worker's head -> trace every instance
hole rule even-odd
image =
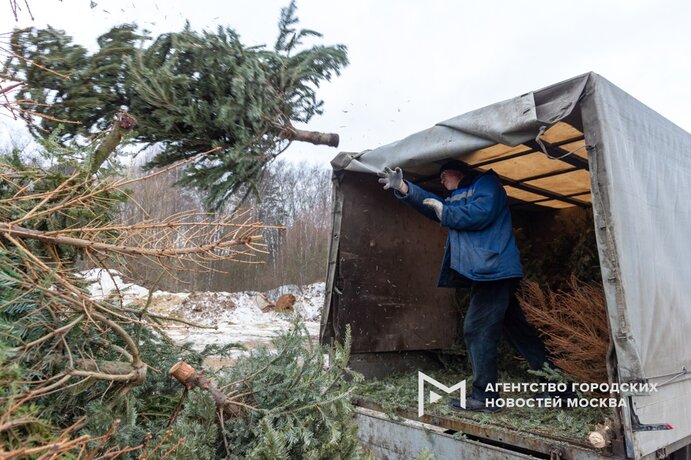
[[[468,166],[464,163],[458,160],[449,160],[440,167],[440,179],[443,186],[450,191],[457,189],[460,183],[468,171]]]

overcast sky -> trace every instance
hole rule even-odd
[[[322,32],[324,44],[346,44],[351,62],[340,77],[323,86],[319,94],[325,102],[325,114],[312,120],[308,129],[340,133],[341,143],[338,149],[294,143],[284,157],[327,163],[339,151],[359,151],[386,144],[456,115],[531,91],[588,71],[597,72],[683,128],[691,132],[691,2],[684,0],[620,0],[540,1],[389,0],[297,0],[300,26]],[[95,0],[29,0],[35,20],[22,10],[16,23],[6,2],[0,9],[0,32],[17,27],[50,25],[64,30],[79,43],[93,48],[96,37],[118,23],[135,22],[155,33],[179,30],[188,19],[196,30],[224,25],[236,29],[246,44],[274,44],[280,10],[289,0]]]

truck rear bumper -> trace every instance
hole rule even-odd
[[[362,407],[357,407],[355,416],[359,429],[359,437],[363,445],[372,451],[377,459],[387,460],[408,459],[413,460],[425,453],[432,454],[434,459],[442,459],[505,460],[535,459],[535,458],[572,460],[611,460],[617,457],[603,456],[596,451],[547,439],[542,440],[533,438],[530,443],[538,450],[528,449],[496,440],[468,435],[453,434],[453,430],[438,426],[404,418],[393,420],[382,412]]]

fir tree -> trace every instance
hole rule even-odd
[[[209,448],[223,446],[215,458],[280,459],[358,459],[371,457],[361,448],[357,435],[357,425],[353,419],[354,410],[349,397],[363,377],[348,369],[351,335],[348,329],[343,345],[326,348],[312,342],[304,325],[295,323],[293,327],[274,339],[272,348],[260,347],[238,361],[235,365],[216,376],[218,383],[213,391],[203,384],[208,393],[193,391],[176,421],[167,445],[172,445],[176,438],[186,435],[186,442],[172,457],[180,459],[187,458],[187,440],[207,458]],[[218,421],[223,428],[214,432],[213,421]],[[324,360],[328,352],[329,364]]]
[[[162,143],[165,147],[149,166],[163,166],[217,147],[222,148],[189,166],[183,182],[208,191],[208,204],[217,207],[232,193],[245,188],[252,190],[268,162],[285,150],[293,139],[335,145],[337,137],[298,130],[292,125],[307,122],[323,111],[323,102],[316,96],[320,83],[338,74],[348,61],[345,46],[304,45],[305,39],[322,36],[313,30],[297,29],[296,7],[293,1],[281,14],[278,37],[273,48],[244,46],[234,29],[221,27],[214,32],[196,32],[188,25],[180,32],[163,34],[150,43],[135,25],[119,25],[98,39],[99,50],[91,55],[63,32],[50,28],[42,30],[28,29],[14,31],[11,42],[13,55],[6,63],[7,69],[26,85],[20,93],[24,117],[33,124],[32,134],[43,137],[60,123],[66,123],[61,140],[68,142],[104,130],[119,111],[126,110],[138,121],[134,141],[145,144]],[[50,116],[36,120],[35,113]]]

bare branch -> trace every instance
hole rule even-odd
[[[56,235],[48,235],[44,232],[13,225],[9,223],[0,223],[0,235],[41,241],[45,243],[70,246],[95,251],[128,255],[142,255],[160,257],[180,257],[195,254],[213,253],[219,250],[230,248],[234,246],[248,246],[255,240],[260,239],[262,235],[246,235],[236,239],[225,240],[219,240],[209,243],[196,246],[189,246],[177,248],[173,247],[153,248],[142,246],[130,246],[96,242],[96,241]],[[261,226],[253,226],[250,230],[259,230]],[[214,227],[214,224],[206,223],[207,228]]]

